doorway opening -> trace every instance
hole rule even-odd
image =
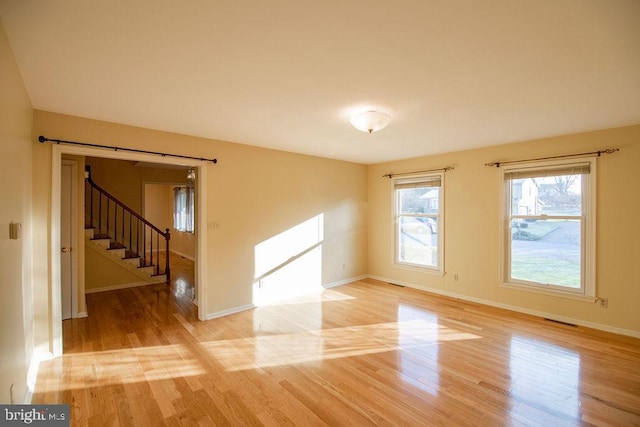
[[[52,286],[50,303],[51,311],[50,324],[52,333],[51,338],[51,348],[53,357],[61,356],[63,350],[62,331],[62,288],[61,284],[62,238],[61,226],[62,184],[62,158],[63,154],[78,156],[125,160],[140,162],[187,167],[195,170],[196,174],[195,188],[196,192],[196,202],[194,207],[196,215],[194,263],[195,301],[198,307],[198,320],[206,320],[206,279],[207,275],[206,250],[207,246],[206,219],[206,180],[207,166],[205,162],[198,160],[164,157],[160,157],[149,154],[114,151],[96,148],[78,146],[56,145],[52,147],[52,210],[51,245],[50,249],[51,259]],[[78,289],[76,294],[84,294],[85,289]]]

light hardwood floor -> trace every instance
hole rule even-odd
[[[311,295],[205,322],[197,322],[188,284],[179,285],[177,270],[171,287],[156,285],[87,295],[89,318],[64,321],[64,356],[41,365],[33,403],[70,403],[73,425],[298,425],[416,425],[538,425],[542,426],[587,425],[640,425],[640,340],[624,337],[455,300],[371,280],[361,281]]]

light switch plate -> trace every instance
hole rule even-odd
[[[14,222],[10,223],[10,239],[15,240],[19,239],[19,232],[21,229],[21,224],[19,223],[12,223]]]

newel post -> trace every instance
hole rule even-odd
[[[165,236],[166,242],[166,258],[165,273],[167,281],[168,285],[170,281],[170,264],[169,257],[170,259],[169,251],[170,231],[167,227]]]

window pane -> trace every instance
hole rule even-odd
[[[418,188],[397,189],[397,194],[399,206],[398,206],[400,214],[414,213],[421,213],[438,214],[438,200],[440,187],[416,187]]]
[[[511,180],[511,215],[548,215],[569,216],[574,215],[578,216],[582,214],[582,174],[563,175],[534,178],[517,179]]]
[[[415,217],[410,217],[400,216],[399,221],[398,252],[398,261],[408,263],[432,267],[438,267],[438,253],[437,218]]]
[[[174,210],[173,214],[174,222],[174,227],[177,231],[188,232],[194,232],[194,187],[176,187],[174,190]]]
[[[579,289],[581,285],[581,220],[541,220],[529,221],[514,219],[511,224],[511,279],[547,284],[556,285]]]

